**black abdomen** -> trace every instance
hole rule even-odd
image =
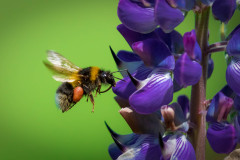
[[[68,110],[73,103],[73,87],[70,83],[66,82],[65,82],[61,84],[57,90],[56,93],[55,101],[58,108],[62,110],[62,112],[64,112]]]

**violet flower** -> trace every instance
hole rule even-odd
[[[150,0],[120,0],[118,6],[118,16],[122,23],[128,28],[133,31],[135,31],[141,33],[149,33],[153,31],[158,25],[162,28],[164,32],[171,32],[178,25],[184,20],[184,14],[179,9],[175,8],[174,8],[165,0],[158,0],[154,1]],[[192,8],[194,3],[190,0],[187,6],[183,5],[182,3],[179,7],[180,8],[185,8],[186,6],[186,11],[187,10]],[[188,6],[191,4],[191,7]]]
[[[223,22],[226,23],[230,20],[234,13],[236,8],[236,0],[214,0],[212,7],[212,12],[216,19],[218,19]]]
[[[229,36],[229,40],[226,51],[228,56],[229,56],[230,62],[228,65],[226,73],[226,79],[228,84],[234,92],[238,95],[240,95],[240,68],[239,70],[240,66],[240,26],[237,26],[232,32]]]
[[[236,131],[237,135],[238,143],[240,143],[240,97],[238,96],[237,95],[234,99],[234,107],[236,112],[234,113],[236,113],[235,118],[233,115],[234,124]]]
[[[202,68],[199,62],[201,62],[201,50],[196,40],[196,35],[194,30],[190,31],[192,32],[186,32],[183,37],[183,40],[185,53],[184,53],[180,56],[176,62],[175,68],[174,71],[174,77],[176,81],[180,86],[181,87],[185,87],[196,84],[199,80],[201,76],[202,72]],[[191,70],[188,69],[191,68]]]
[[[190,105],[188,97],[185,95],[180,95],[177,100],[179,105],[181,106],[183,113],[186,119],[189,119],[189,115]]]
[[[226,89],[217,93],[213,98],[207,113],[207,117],[206,118],[209,124],[209,127],[207,131],[207,138],[212,149],[217,153],[228,153],[232,152],[235,148],[237,144],[237,132],[233,124],[229,123],[227,120],[228,115],[233,105],[233,99],[229,97],[228,97],[224,94],[226,90]]]
[[[236,0],[202,0],[200,1],[206,5],[212,5],[212,12],[214,17],[222,22],[226,23],[230,20],[234,13],[236,8]]]
[[[164,131],[162,126],[160,122],[161,115],[156,113],[149,115],[141,115],[135,112],[128,107],[123,107],[128,105],[125,100],[118,97],[116,99],[119,104],[123,108],[119,111],[123,117],[132,129],[139,131],[139,133],[134,132],[134,133],[126,135],[120,135],[115,132],[105,123],[115,143],[111,144],[108,150],[110,155],[112,159],[125,160],[130,160],[143,159],[147,160],[158,159],[162,160],[171,159],[179,159],[192,160],[196,159],[194,150],[191,144],[186,137],[181,131],[184,127],[186,123],[186,120],[180,105],[176,104],[176,103],[169,106],[165,106],[161,108],[161,112],[164,120],[163,122],[165,125],[165,130],[168,129],[167,123],[171,124],[175,127],[171,133],[167,133],[162,137]],[[156,136],[156,128],[160,128],[159,132]],[[147,131],[143,128],[152,128]],[[189,130],[185,126],[185,131]],[[138,123],[141,121],[142,123]]]
[[[208,30],[209,13],[211,8],[214,17],[224,23],[228,23],[234,13],[239,0],[157,0],[119,0],[118,7],[118,17],[122,23],[117,28],[133,51],[118,51],[117,56],[111,48],[111,52],[119,70],[126,70],[121,72],[123,79],[117,82],[116,87],[113,87],[113,92],[117,95],[116,100],[122,108],[119,112],[131,128],[134,133],[126,135],[120,135],[112,131],[108,125],[106,125],[115,143],[109,146],[109,153],[113,159],[184,159],[188,160],[200,159],[204,159],[205,150],[204,145],[197,146],[196,144],[205,144],[205,135],[200,134],[205,132],[205,115],[208,123],[207,138],[214,151],[218,153],[229,153],[233,151],[240,139],[240,45],[240,25],[227,37],[225,41],[219,42],[209,45],[208,40],[209,33]],[[206,87],[207,79],[213,74],[214,64],[210,54],[225,50],[228,63],[226,74],[227,86],[217,93],[212,100],[206,100]],[[195,30],[185,33],[183,36],[173,29],[179,25],[190,10],[193,10],[196,17],[195,23],[196,35]],[[174,103],[170,104],[173,98],[173,93],[181,89],[192,85],[191,106],[191,116],[189,112],[190,108],[190,103],[187,96],[178,96],[178,103]],[[190,132],[194,134],[189,134],[196,150],[196,156],[192,145],[188,140],[187,136]],[[221,33],[222,40],[225,39],[224,24],[222,24]],[[192,128],[189,131],[190,123]]]
[[[172,72],[174,72],[174,80],[176,84],[173,86],[186,87],[190,85],[193,85],[199,81],[202,69],[200,64],[197,62],[201,60],[201,52],[198,44],[196,41],[196,36],[194,31],[190,32],[191,33],[188,37],[186,32],[184,39],[177,31],[166,34],[160,29],[156,29],[155,31],[148,34],[141,34],[130,30],[119,24],[118,29],[133,49],[134,53],[126,51],[118,51],[117,57],[112,50],[112,53],[119,69],[127,69],[130,73],[129,78],[125,73],[123,80],[118,82],[115,88],[113,88],[113,92],[124,99],[129,99],[130,106],[137,112],[143,114],[149,114],[159,110],[161,106],[169,104],[172,100],[173,92]],[[175,66],[174,55],[181,55],[178,59]],[[188,53],[181,54],[185,48]],[[187,69],[191,67],[191,71]],[[182,42],[184,42],[184,48]]]
[[[158,110],[162,105],[166,105],[172,101],[173,93],[173,84],[171,74],[174,68],[175,64],[174,56],[172,54],[168,46],[161,40],[157,36],[163,32],[156,31],[148,35],[141,35],[128,29],[123,26],[118,27],[123,36],[126,32],[130,33],[125,37],[135,52],[135,53],[124,51],[119,51],[117,56],[112,51],[112,55],[113,55],[119,69],[128,69],[131,75],[128,76],[124,75],[123,81],[119,81],[113,89],[114,93],[123,98],[128,99],[131,106],[136,112],[144,114],[149,114],[154,112]],[[150,37],[152,38],[145,39],[145,37]],[[140,40],[136,42],[135,39]]]

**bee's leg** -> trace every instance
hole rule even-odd
[[[88,101],[89,96],[87,94],[87,100],[85,101],[89,102]]]
[[[82,86],[83,90],[87,93],[87,101],[88,103],[89,94],[90,96],[89,89],[84,83]]]
[[[98,85],[95,96],[96,97],[98,93],[100,94],[101,85],[101,81],[99,79],[98,81]]]
[[[94,99],[92,93],[89,94],[90,100],[92,103],[93,104],[92,113],[94,112]]]

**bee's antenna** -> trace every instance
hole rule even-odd
[[[106,92],[112,88],[112,86],[109,87],[109,88],[104,91],[101,91],[98,93],[102,93]]]
[[[111,75],[113,73],[120,72],[127,71],[127,69],[122,69],[124,70],[120,70],[112,72],[111,71]]]
[[[126,81],[117,77],[113,76],[115,78],[122,81],[126,82]]]

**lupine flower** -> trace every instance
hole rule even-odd
[[[218,153],[229,153],[233,151],[240,140],[240,47],[240,25],[234,29],[224,42],[218,42],[210,45],[204,40],[207,36],[207,24],[210,6],[214,17],[224,23],[228,23],[234,13],[239,0],[126,0],[119,0],[118,9],[118,17],[122,23],[117,28],[133,51],[118,51],[117,56],[111,48],[111,52],[119,70],[124,70],[127,72],[121,72],[123,79],[119,81],[113,89],[113,91],[117,96],[115,99],[121,107],[120,113],[132,130],[132,134],[124,135],[120,135],[115,132],[106,124],[109,131],[115,143],[109,146],[109,150],[110,156],[114,159],[158,159],[162,160],[173,159],[179,159],[192,160],[196,159],[195,152],[192,145],[187,138],[189,128],[189,124],[196,125],[201,129],[205,125],[199,124],[192,124],[193,122],[189,112],[190,108],[189,100],[187,96],[178,96],[178,103],[174,103],[170,104],[173,98],[173,93],[183,88],[197,84],[202,76],[200,87],[193,87],[194,93],[199,93],[196,95],[191,95],[193,101],[191,105],[198,103],[196,110],[192,108],[191,112],[196,115],[200,114],[204,114],[208,123],[207,138],[212,149]],[[206,95],[201,92],[205,90],[206,79],[212,75],[214,66],[210,53],[225,51],[228,64],[226,72],[226,78],[228,85],[216,94],[213,99],[199,102],[193,99],[200,94]],[[203,40],[200,47],[197,41],[195,30],[185,33],[183,36],[173,29],[179,25],[190,10],[194,10],[196,17],[196,30],[198,33],[198,40]],[[198,137],[194,137],[193,141],[203,141]],[[201,110],[204,106],[209,104],[206,114],[205,109]],[[196,153],[198,158],[202,158],[200,154]],[[222,31],[222,39],[226,38]],[[206,66],[208,62],[208,70]]]
[[[190,106],[188,97],[184,95],[180,95],[177,100],[178,104],[181,106],[183,113],[187,120],[189,117],[189,112]]]
[[[173,103],[170,105],[165,105],[161,107],[161,112],[162,116],[165,126],[166,129],[170,129],[172,131],[176,131],[176,130],[184,132],[187,132],[189,128],[189,123],[188,125],[187,119],[184,113],[183,112],[182,108],[186,108],[185,107],[181,107],[178,103]]]
[[[147,160],[158,159],[162,160],[171,159],[179,159],[192,160],[196,159],[194,150],[191,144],[186,137],[181,131],[187,132],[188,128],[181,127],[187,122],[181,109],[180,105],[175,103],[169,106],[165,106],[161,108],[161,111],[166,129],[168,128],[168,124],[175,126],[169,130],[174,131],[162,137],[162,129],[159,130],[158,137],[155,133],[156,129],[148,129],[149,131],[145,132],[146,130],[142,128],[159,128],[159,124],[161,127],[160,118],[162,116],[155,116],[160,114],[157,112],[151,115],[141,115],[135,112],[128,107],[123,107],[127,105],[128,105],[124,99],[117,97],[116,100],[123,108],[120,111],[121,114],[128,123],[132,129],[142,132],[137,134],[135,132],[131,134],[125,135],[120,135],[115,132],[106,124],[107,127],[115,143],[114,143],[109,146],[109,153],[112,159],[125,160],[130,160],[143,159]],[[143,122],[145,123],[139,123],[139,121]],[[137,125],[134,127],[131,125]]]
[[[235,128],[233,124],[227,122],[227,117],[233,105],[233,99],[225,95],[226,87],[225,89],[217,93],[212,100],[212,101],[209,107],[206,118],[209,123],[209,127],[207,131],[207,138],[212,149],[217,153],[228,153],[232,152],[235,148],[237,143],[237,133]]]
[[[215,17],[221,21],[225,23],[228,23],[229,19],[230,20],[234,13],[236,8],[236,0],[214,0],[212,7],[212,12]]]
[[[217,153],[228,153],[232,152],[235,148],[237,144],[237,134],[235,129],[234,126],[228,123],[211,123],[208,129],[207,134],[207,138],[209,143],[213,150]]]
[[[180,159],[189,160],[195,160],[196,158],[194,148],[193,148],[191,143],[187,140],[186,136],[180,133],[181,132],[176,132],[176,133],[171,135],[167,135],[167,136],[163,138],[164,143],[164,146],[162,150],[162,156],[160,160],[175,159],[177,159],[182,160]]]
[[[182,87],[187,87],[187,86],[196,84],[199,80],[201,76],[202,72],[202,68],[199,62],[201,62],[201,50],[196,40],[196,35],[194,30],[190,31],[192,32],[186,32],[183,37],[184,47],[185,53],[181,55],[179,59],[176,62],[176,64],[174,72],[174,77],[177,83]],[[191,68],[191,70],[188,69]]]
[[[237,118],[239,125],[240,123],[240,97],[238,96],[237,95],[234,99],[234,108],[236,109],[237,113]]]
[[[115,99],[121,108],[119,111],[134,133],[126,135],[120,135],[115,132],[106,124],[107,127],[115,143],[114,143],[109,146],[109,153],[112,159],[118,159],[120,160],[125,159],[159,159],[161,156],[161,151],[159,142],[157,136],[164,134],[164,129],[160,121],[161,116],[159,111],[155,113],[146,115],[142,115],[132,110],[127,100],[117,96]]]
[[[172,101],[173,91],[173,84],[171,76],[171,73],[174,68],[175,64],[175,60],[170,50],[166,44],[161,40],[153,37],[153,38],[146,39],[142,38],[141,41],[134,42],[133,40],[134,38],[138,39],[139,35],[131,31],[126,28],[121,28],[119,27],[122,33],[126,32],[130,32],[133,36],[129,38],[129,34],[126,38],[131,45],[135,53],[123,51],[118,52],[117,57],[113,52],[113,55],[120,69],[122,69],[125,67],[129,70],[132,75],[124,77],[123,81],[119,81],[116,86],[113,90],[117,95],[123,98],[128,99],[131,106],[136,112],[144,114],[149,114],[154,112],[158,110],[162,105],[166,105]],[[157,38],[159,32],[155,30],[155,34]],[[154,35],[154,33],[151,34]],[[120,68],[122,66],[124,67]]]
[[[200,1],[206,5],[212,5],[212,12],[215,18],[221,21],[222,22],[226,23],[230,20],[234,13],[236,8],[236,0],[202,0]]]
[[[237,135],[238,143],[240,143],[240,97],[238,96],[237,95],[234,99],[234,107],[236,111],[235,114],[236,112],[235,118],[233,115],[234,124]]]
[[[230,61],[230,62],[227,68],[226,75],[226,79],[228,84],[231,88],[236,94],[240,95],[240,68],[239,70],[240,66],[240,26],[237,26],[236,29],[233,30],[229,37],[230,40],[229,40],[226,51],[229,57]]]
[[[184,20],[184,15],[182,11],[169,5],[169,3],[165,0],[155,0],[157,1],[147,0],[142,1],[140,0],[120,0],[118,6],[118,16],[122,23],[128,28],[133,31],[135,31],[141,33],[149,33],[153,31],[158,25],[166,32],[171,32],[178,25]],[[181,5],[177,5],[174,7],[185,8],[185,6],[187,11],[190,7],[190,9],[194,6],[189,4],[193,4],[191,3],[193,2],[189,0],[190,3],[189,2],[187,6],[181,4]],[[176,1],[179,4],[178,2]]]
[[[185,87],[192,85],[198,82],[201,76],[202,69],[198,61],[201,61],[201,51],[197,42],[196,41],[196,36],[194,31],[185,33],[184,39],[177,31],[166,34],[159,28],[148,34],[141,34],[130,30],[119,24],[118,29],[130,45],[134,52],[134,53],[126,51],[119,51],[116,57],[112,50],[112,53],[119,69],[127,69],[132,75],[129,77],[125,75],[123,81],[119,81],[113,91],[119,96],[123,98],[128,99],[131,106],[136,112],[144,114],[149,114],[158,110],[162,105],[166,105],[171,102],[173,93],[173,83],[171,75],[174,68],[174,80],[178,88]],[[176,68],[173,55],[181,55],[176,62]],[[185,48],[186,52],[187,53],[181,54]],[[180,42],[178,45],[177,41]],[[130,78],[132,76],[135,78]]]

